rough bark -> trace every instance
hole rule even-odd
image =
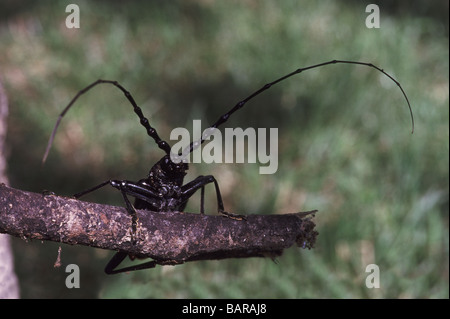
[[[137,241],[134,245],[131,241],[131,218],[125,208],[86,202],[70,198],[26,192],[0,185],[0,233],[5,233],[22,238],[54,241],[73,245],[77,244],[125,252],[138,257],[150,257],[162,264],[173,264],[196,260],[254,257],[273,257],[281,255],[283,250],[295,244],[302,248],[313,248],[318,233],[314,230],[315,224],[312,219],[316,211],[281,215],[247,215],[245,220],[234,220],[223,216],[181,212],[152,212],[138,209]]]

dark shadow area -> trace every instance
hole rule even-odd
[[[29,14],[33,12],[40,4],[34,1],[20,0],[6,0],[1,2],[0,9],[0,20],[4,20],[25,14]]]

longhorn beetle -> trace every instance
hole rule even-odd
[[[141,125],[145,128],[148,134],[165,154],[150,170],[146,177],[136,182],[125,180],[107,180],[91,188],[75,194],[74,198],[79,198],[100,188],[109,185],[119,190],[123,197],[127,211],[132,216],[131,235],[132,242],[136,244],[137,218],[136,208],[160,212],[165,211],[183,211],[189,199],[196,191],[201,190],[201,199],[200,212],[204,215],[204,189],[207,184],[213,183],[217,197],[218,213],[230,218],[240,220],[245,220],[244,216],[229,213],[225,211],[217,180],[211,175],[198,177],[183,186],[183,180],[189,167],[184,158],[204,142],[207,136],[203,135],[200,140],[192,142],[181,154],[172,154],[169,144],[160,138],[156,130],[150,124],[130,93],[116,81],[99,79],[77,93],[75,96],[60,114],[55,125],[44,153],[43,163],[47,157],[58,127],[63,117],[79,97],[97,85],[102,83],[114,85],[124,93],[140,120]],[[244,99],[240,101],[231,109],[210,126],[210,129],[216,129],[228,120],[232,114],[244,106],[247,102],[276,84],[304,71],[332,64],[347,64],[360,65],[373,68],[384,74],[396,84],[403,94],[409,109],[413,134],[414,130],[414,119],[410,103],[407,96],[400,83],[382,69],[370,63],[340,60],[333,60],[298,69],[272,82],[268,83]],[[117,252],[105,267],[106,274],[114,274],[127,271],[131,271],[155,267],[158,264],[177,264],[173,262],[167,262],[154,260],[133,266],[116,269],[127,256],[126,252]],[[128,195],[135,198],[134,206],[130,201]]]

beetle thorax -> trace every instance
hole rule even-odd
[[[149,173],[148,178],[149,183],[156,188],[166,188],[167,190],[180,188],[183,184],[184,177],[189,166],[185,163],[173,163],[168,155],[166,155],[152,167]]]

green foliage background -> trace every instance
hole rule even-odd
[[[174,127],[192,128],[192,119],[201,119],[205,126],[263,84],[299,68],[334,59],[343,59],[373,62],[398,79],[411,100],[417,127],[412,136],[407,106],[398,88],[378,72],[361,66],[333,65],[303,73],[277,85],[253,101],[231,118],[225,127],[277,127],[279,131],[279,168],[275,175],[259,175],[257,164],[191,165],[187,181],[201,174],[213,174],[219,180],[227,210],[238,213],[273,214],[319,209],[316,219],[319,236],[315,250],[290,249],[275,263],[268,259],[209,261],[112,276],[102,274],[111,252],[85,247],[62,246],[62,268],[53,268],[59,244],[13,240],[22,296],[32,298],[448,298],[449,124],[448,1],[401,1],[380,3],[381,28],[366,29],[366,3],[358,1],[226,1],[192,0],[187,1],[76,1],[81,10],[81,29],[66,29],[66,5],[75,1],[3,1],[0,5],[0,72],[8,92],[10,105],[8,141],[10,184],[14,187],[37,192],[47,189],[68,196],[110,178],[139,180],[163,154],[145,133],[121,92],[109,85],[100,86],[82,97],[64,118],[46,165],[40,166],[44,149],[59,112],[80,89],[99,78],[117,80],[130,90],[152,124],[166,140]],[[81,289],[65,288],[65,264],[77,263],[81,270]],[[365,266],[375,262],[381,270],[381,289],[367,289]],[[105,188],[85,200],[123,205],[119,193]],[[215,213],[214,191],[208,188],[208,211]],[[190,200],[188,211],[199,211],[199,195]]]

